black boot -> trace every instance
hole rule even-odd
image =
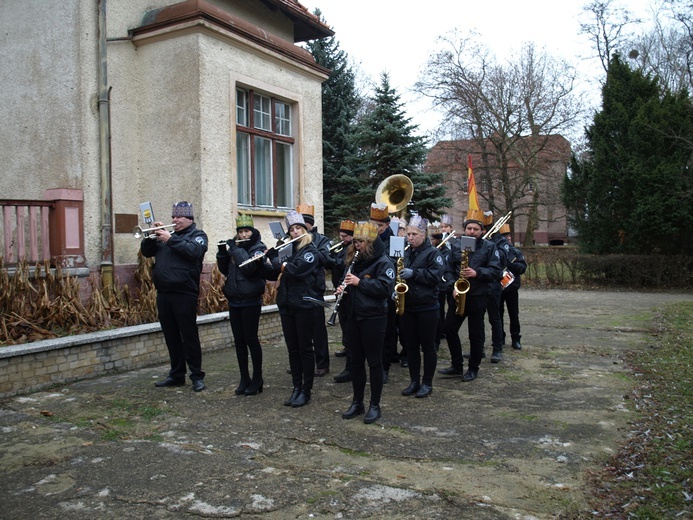
[[[291,407],[296,408],[304,406],[310,402],[311,396],[311,391],[308,389],[304,389],[300,391],[299,395],[295,398],[291,404]]]
[[[351,405],[349,409],[342,414],[343,419],[351,419],[365,412],[363,401],[354,401]]]
[[[299,387],[294,387],[291,395],[289,399],[287,399],[284,403],[285,406],[291,406],[292,404],[300,394],[301,392],[301,388]]]
[[[497,348],[494,348],[491,357],[491,363],[500,363],[502,360],[502,350]]]
[[[367,413],[364,418],[364,423],[369,424],[373,423],[381,417],[381,410],[379,405],[375,405],[371,404]]]
[[[420,387],[420,383],[417,381],[411,381],[410,385],[401,392],[403,396],[409,396],[413,395],[418,391]]]
[[[430,396],[432,393],[432,386],[430,385],[422,384],[417,392],[416,391],[415,397],[418,398],[422,398]]]
[[[349,370],[345,369],[341,373],[337,375],[333,378],[335,382],[339,383],[346,382],[350,382],[353,380],[353,376]]]
[[[245,391],[245,396],[252,396],[263,392],[263,386],[264,382],[262,377],[260,374],[259,376],[254,374],[253,378],[248,386]]]
[[[518,339],[513,339],[512,344],[512,348],[515,350],[521,350],[522,348],[519,337]]]
[[[242,376],[240,382],[238,386],[234,391],[235,395],[244,395],[248,386],[250,382],[250,379]]]

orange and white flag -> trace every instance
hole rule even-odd
[[[468,154],[468,181],[469,209],[472,210],[479,210],[479,206],[477,193],[473,170],[472,165],[472,156]]]

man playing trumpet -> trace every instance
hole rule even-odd
[[[192,204],[182,200],[172,206],[173,234],[160,222],[154,222],[156,240],[143,239],[141,243],[141,252],[144,257],[155,257],[155,262],[152,273],[153,282],[157,290],[157,306],[159,319],[169,353],[171,368],[167,378],[154,384],[158,387],[181,386],[185,383],[186,363],[189,368],[193,391],[198,392],[205,388],[204,379],[205,374],[201,367],[201,348],[196,320],[199,292],[199,285],[203,259],[208,247],[208,236],[195,225]]]

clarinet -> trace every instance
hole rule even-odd
[[[345,290],[346,286],[346,278],[351,272],[354,264],[360,251],[356,251],[342,282],[340,286],[342,288],[342,292],[338,295],[335,301],[335,305],[331,316],[327,322],[327,324],[333,326],[336,324],[336,320],[338,313],[339,306]]]

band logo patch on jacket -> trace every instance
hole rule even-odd
[[[205,242],[204,238],[198,236],[194,238],[195,242],[202,246],[206,245],[205,244]]]
[[[395,274],[394,269],[390,268],[389,267],[386,271],[386,275],[391,279],[395,279]]]
[[[306,262],[310,263],[314,262],[315,258],[313,254],[314,253],[308,252],[306,253],[305,253],[304,257],[303,257]]]
[[[435,260],[436,262],[437,263],[442,266],[443,264],[443,259],[441,255],[437,255]]]

